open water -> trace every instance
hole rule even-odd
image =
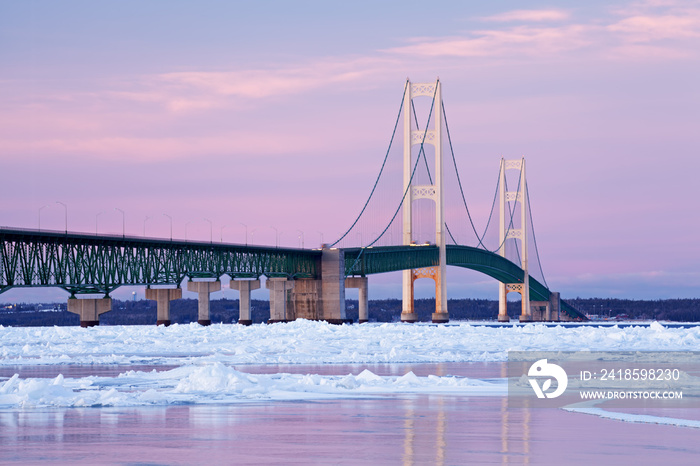
[[[700,457],[700,429],[624,422],[556,409],[511,408],[506,397],[435,395],[396,395],[369,398],[294,402],[281,401],[224,405],[177,405],[164,407],[128,408],[13,409],[0,411],[0,463],[9,464],[200,464],[398,464],[402,465],[499,464],[655,464],[697,464]],[[361,372],[365,367],[379,375],[401,375],[411,370],[417,375],[456,375],[480,378],[500,378],[504,370],[503,363],[450,363],[437,364],[238,366],[238,370],[260,373],[294,372],[331,375]],[[114,375],[127,369],[151,370],[147,367],[93,366],[27,367],[22,377],[54,377],[59,371],[67,377],[83,377],[87,375]],[[22,371],[21,367],[3,367],[1,376]],[[160,365],[157,370],[169,369]]]

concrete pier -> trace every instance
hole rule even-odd
[[[298,279],[294,281],[294,287],[291,293],[292,298],[287,309],[287,316],[288,320],[301,319],[318,320],[321,312],[319,297],[322,291],[321,281],[313,279]]]
[[[319,318],[328,322],[339,324],[347,322],[345,307],[345,261],[343,252],[338,249],[328,249],[324,248],[322,252],[321,267],[321,308],[322,314]]]
[[[68,312],[74,313],[80,315],[80,323],[81,327],[89,327],[99,325],[99,315],[108,312],[112,310],[112,298],[92,299],[93,298],[85,299],[69,298],[67,308]]]
[[[252,319],[250,302],[251,298],[251,291],[254,290],[259,289],[261,285],[260,280],[250,280],[244,279],[238,280],[232,279],[229,286],[232,289],[238,290],[240,294],[239,299],[239,316],[238,323],[242,325],[252,325]]]
[[[507,312],[507,298],[508,288],[506,283],[499,282],[499,305],[498,322],[509,322],[510,318]]]
[[[553,321],[557,321],[561,320],[561,301],[559,292],[551,292],[550,295],[550,301],[549,299],[550,304],[549,309],[550,313],[547,317],[547,320]]]
[[[533,321],[560,321],[560,294],[557,292],[551,292],[549,301],[531,301],[531,313]]]
[[[368,322],[368,277],[347,277],[345,280],[345,288],[355,288],[359,289],[358,306],[358,322],[363,323]]]
[[[402,273],[403,286],[402,284],[402,311],[400,317],[401,322],[414,323],[418,320],[417,314],[414,309],[414,285],[413,270],[404,270]]]
[[[221,289],[221,282],[218,280],[214,281],[189,281],[187,284],[188,291],[193,291],[198,293],[198,324],[206,326],[211,324],[210,315],[210,293],[222,290]]]
[[[182,288],[159,288],[157,289],[147,288],[145,293],[146,299],[157,301],[157,320],[156,325],[163,325],[168,326],[171,324],[170,315],[170,301],[182,298]]]
[[[269,300],[270,304],[270,318],[267,323],[285,322],[294,320],[293,316],[289,315],[288,310],[288,301],[290,300],[289,291],[294,288],[294,281],[290,281],[284,277],[271,277],[266,282],[266,287],[270,292]]]
[[[449,322],[449,315],[447,309],[447,304],[442,277],[445,275],[440,266],[434,266],[404,271],[410,273],[408,285],[404,285],[403,290],[404,295],[403,300],[401,318],[401,322],[413,323],[417,321],[418,317],[414,307],[414,284],[417,279],[426,278],[432,279],[435,284],[435,294],[436,312],[432,313],[431,317],[432,323],[445,323]]]

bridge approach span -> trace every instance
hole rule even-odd
[[[107,294],[123,285],[178,285],[186,278],[216,279],[225,274],[237,278],[279,277],[292,278],[319,278],[322,251],[298,249],[146,238],[14,229],[0,229],[0,293],[14,287],[60,287],[73,294]]]

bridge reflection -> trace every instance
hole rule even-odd
[[[514,408],[509,407],[507,397],[494,398],[488,397],[463,397],[452,395],[430,395],[408,397],[402,400],[403,418],[402,428],[404,432],[401,461],[404,466],[411,466],[419,464],[434,464],[439,466],[467,460],[474,463],[487,462],[494,462],[494,456],[501,457],[496,461],[505,464],[529,464],[531,457],[531,411],[529,406]],[[435,375],[442,376],[447,375],[444,364],[435,364]],[[500,377],[507,377],[506,364],[501,364]],[[495,402],[498,406],[499,419],[492,416]]]

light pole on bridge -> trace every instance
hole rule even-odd
[[[300,239],[301,245],[302,250],[304,247],[304,232],[300,230],[297,230],[298,233],[300,233],[300,236],[297,238]]]
[[[48,205],[44,205],[38,209],[38,230],[41,230],[41,210],[47,207],[48,207]]]
[[[95,217],[95,233],[97,236],[98,232],[98,219],[100,215],[104,213],[102,210],[101,212],[97,213]]]
[[[275,239],[276,241],[275,246],[278,247],[279,247],[279,233],[278,229],[272,226],[269,227],[275,231]]]
[[[151,219],[151,217],[150,216],[146,216],[143,222],[143,236],[146,237],[146,224],[147,220]]]
[[[220,242],[223,243],[223,230],[228,226],[226,225],[222,225],[220,229]]]
[[[319,233],[320,237],[320,241],[321,247],[323,246],[324,242],[324,237],[322,232],[318,231],[316,232]]]
[[[68,230],[67,226],[68,216],[68,212],[67,205],[64,203],[60,201],[56,201],[56,203],[61,205],[64,207],[65,215],[65,219],[64,226],[65,224],[65,229],[66,235]]]
[[[119,211],[121,213],[122,217],[122,227],[123,239],[125,236],[125,211],[119,208],[115,207],[115,210]]]
[[[238,223],[242,225],[245,227],[245,244],[247,247],[248,243],[248,226],[245,224],[241,222]]]
[[[211,220],[207,218],[202,218],[209,223],[210,227],[210,243],[213,243],[213,225]]]
[[[170,222],[170,239],[172,242],[172,217],[170,215],[163,213],[163,216],[165,216],[169,218]]]

